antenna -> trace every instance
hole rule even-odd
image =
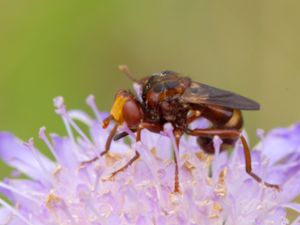
[[[135,79],[130,71],[128,66],[125,64],[123,65],[119,65],[118,68],[121,72],[125,74],[128,78],[134,82],[137,82],[137,79]]]

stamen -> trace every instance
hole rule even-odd
[[[133,149],[134,149],[139,152],[139,153],[141,157],[145,162],[145,163],[149,169],[154,180],[153,184],[156,192],[159,205],[159,206],[163,211],[165,207],[166,209],[167,202],[163,199],[162,194],[162,188],[160,184],[159,173],[158,174],[159,166],[157,165],[157,161],[151,153],[150,155],[150,153],[146,147],[142,142],[138,142],[133,145]]]
[[[164,129],[160,134],[164,136],[169,137],[173,136],[173,126],[169,123],[168,123],[164,125]]]
[[[102,174],[103,171],[100,166],[96,166],[95,171],[96,175],[95,182],[93,186],[93,191],[95,191],[97,193],[99,185],[100,178]]]
[[[101,118],[101,115],[96,104],[94,95],[90,95],[86,100],[87,105],[91,108],[96,117],[97,120],[100,121],[104,118]]]
[[[32,153],[34,158],[41,168],[46,174],[50,174],[50,173],[43,163],[41,158],[40,157],[40,156],[34,147],[34,142],[33,138],[30,138],[27,143],[24,143],[24,144]]]
[[[214,190],[217,196],[222,197],[226,196],[227,192],[227,188],[226,186],[225,179],[227,175],[227,170],[228,170],[226,166],[222,171],[220,171],[217,182],[215,189],[216,190]]]
[[[95,147],[93,143],[85,134],[73,120],[67,115],[66,118],[70,124],[77,132],[83,139],[84,140],[92,147]]]
[[[291,164],[286,164],[276,165],[276,168],[275,166],[274,171],[279,170],[277,171],[282,171],[293,168],[294,167],[299,166],[299,162],[295,161],[297,162],[289,163]]]
[[[73,119],[73,120],[77,120],[83,123],[89,127],[91,127],[94,123],[94,119],[91,118],[88,114],[83,112],[79,110],[72,110],[68,111],[68,113],[69,117]]]
[[[21,191],[18,190],[13,187],[2,182],[0,182],[0,187],[7,189],[21,196],[34,202],[39,205],[40,205],[40,202],[36,199],[35,199]]]
[[[64,103],[64,98],[61,96],[59,96],[53,99],[53,103],[56,108],[58,114],[64,114],[63,111],[66,111]]]
[[[300,204],[296,203],[286,203],[282,205],[284,206],[282,207],[288,208],[295,211],[295,212],[300,213]]]
[[[95,180],[95,182],[93,188],[93,189],[96,193],[98,190],[100,178],[101,177],[100,173],[97,173]]]
[[[67,133],[71,140],[73,144],[76,144],[75,138],[69,123],[68,124],[68,120],[63,116],[66,114],[66,109],[64,103],[63,97],[59,96],[59,97],[54,98],[53,103],[56,108],[55,112],[62,117]]]
[[[26,224],[29,225],[35,225],[33,224],[26,218],[21,214],[13,207],[11,206],[3,200],[0,197],[0,205],[4,206],[5,207],[15,215]]]
[[[72,135],[72,138],[74,141],[75,144],[75,140],[73,134],[72,134],[70,125],[74,128],[77,133],[91,146],[94,147],[94,145],[81,129],[79,127],[68,114],[68,112],[64,103],[64,101],[62,97],[58,97],[54,99],[54,105],[56,108],[56,110],[55,110],[57,114],[62,116],[63,119],[67,129],[68,133]]]
[[[213,143],[215,154],[214,153],[213,163],[212,165],[214,166],[212,173],[213,173],[212,176],[213,174],[212,178],[216,180],[220,172],[219,173],[220,167],[221,166],[219,160],[220,150],[222,142],[222,140],[219,136],[215,135],[213,138]]]
[[[66,204],[65,201],[58,196],[57,196],[52,190],[46,199],[46,206],[49,210],[54,211],[54,213],[58,215],[57,213],[59,209],[60,210],[64,213],[71,222],[71,224],[76,224],[76,223]]]
[[[53,100],[54,104],[54,105],[57,109],[54,111],[59,115],[60,115],[62,119],[66,129],[68,135],[71,141],[73,148],[74,151],[77,150],[81,152],[82,154],[87,155],[86,151],[83,151],[82,148],[77,148],[77,142],[76,144],[75,138],[70,125],[70,122],[68,122],[72,119],[68,119],[68,116],[65,105],[62,97],[58,97]]]
[[[90,209],[93,214],[99,219],[99,211],[98,213],[97,209],[91,200],[91,196],[90,195],[91,191],[89,190],[87,186],[83,185],[79,185],[77,188],[77,193],[80,200],[80,201],[84,202],[87,208]]]
[[[64,124],[68,135],[71,140],[73,144],[73,145],[77,145],[76,144],[75,138],[70,125],[67,119],[63,117],[62,116],[63,122]]]
[[[261,140],[264,139],[265,133],[266,132],[262,129],[257,129],[256,133],[257,137],[261,139]]]
[[[178,165],[180,165],[179,162],[179,150],[177,146],[175,137],[173,131],[174,130],[173,126],[169,123],[165,125],[164,128],[164,134],[171,139],[172,144],[175,151],[174,152],[176,155],[178,161]]]
[[[55,157],[55,158],[57,162],[59,158],[56,153],[53,146],[52,145],[49,140],[46,134],[45,133],[46,128],[45,127],[41,127],[39,131],[39,138],[44,141],[47,146],[51,152],[54,157]]]

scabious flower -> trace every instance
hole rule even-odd
[[[24,143],[10,133],[0,133],[0,156],[7,164],[16,169],[10,177],[0,182],[0,191],[8,198],[9,204],[0,198],[0,224],[24,225],[124,225],[128,224],[147,225],[175,225],[179,224],[190,225],[272,225],[299,224],[300,216],[294,221],[289,222],[286,216],[287,207],[300,213],[300,204],[291,201],[300,193],[300,123],[288,128],[275,129],[265,135],[262,131],[259,132],[260,142],[252,151],[252,169],[267,182],[279,184],[281,188],[279,192],[256,182],[245,171],[243,150],[241,144],[237,143],[232,153],[219,152],[221,141],[216,136],[214,142],[216,154],[212,156],[202,152],[197,144],[195,137],[182,137],[179,154],[180,193],[173,193],[174,175],[174,165],[171,152],[174,145],[174,139],[171,125],[167,124],[162,134],[154,134],[144,129],[141,142],[135,143],[135,134],[130,133],[130,142],[122,140],[112,143],[111,153],[92,163],[84,165],[80,163],[98,155],[103,149],[111,127],[105,130],[100,125],[106,114],[98,111],[92,95],[86,101],[94,112],[96,119],[79,110],[67,111],[62,96],[54,100],[56,113],[60,115],[67,130],[67,137],[61,137],[55,134],[47,134],[44,127],[40,129],[39,136],[54,156],[52,161],[34,147],[33,138]],[[141,157],[127,169],[112,178],[111,173],[126,163],[134,154],[134,150],[138,151]],[[80,128],[85,124],[91,133],[87,134]]]

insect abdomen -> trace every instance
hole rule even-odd
[[[210,109],[206,109],[202,112],[204,112],[203,116],[210,120],[212,124],[212,128],[221,129],[226,129],[241,130],[243,125],[243,119],[241,111],[237,109],[228,109],[221,107],[210,107]],[[206,153],[213,154],[215,150],[213,144],[213,136],[209,136],[211,137],[199,137],[198,136],[197,141],[199,145]],[[222,143],[221,147],[221,151],[223,151],[233,147],[238,138],[222,138],[223,143]]]
[[[241,111],[242,110],[234,109],[232,116],[224,126],[225,128],[236,129],[240,130],[243,126],[243,119]]]

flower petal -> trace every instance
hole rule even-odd
[[[45,184],[49,184],[51,178],[51,174],[44,171],[39,164],[33,153],[18,139],[14,135],[7,133],[2,132],[0,135],[0,157],[9,165],[19,170],[25,174],[33,179],[38,180]],[[55,169],[55,164],[42,154],[36,150],[36,153],[44,167],[49,172]]]
[[[264,152],[264,154],[268,156],[270,160],[271,164],[275,163],[292,153],[296,152],[300,153],[300,123],[297,124],[288,128],[277,128],[272,130],[265,136],[257,147],[260,150]]]
[[[70,139],[66,138],[62,138],[57,135],[53,134],[51,136],[53,143],[54,150],[56,154],[58,163],[62,166],[65,167],[73,169],[78,166],[81,161],[83,161],[83,159],[80,160],[79,152],[74,150],[74,148],[71,148],[72,144],[72,142]]]

